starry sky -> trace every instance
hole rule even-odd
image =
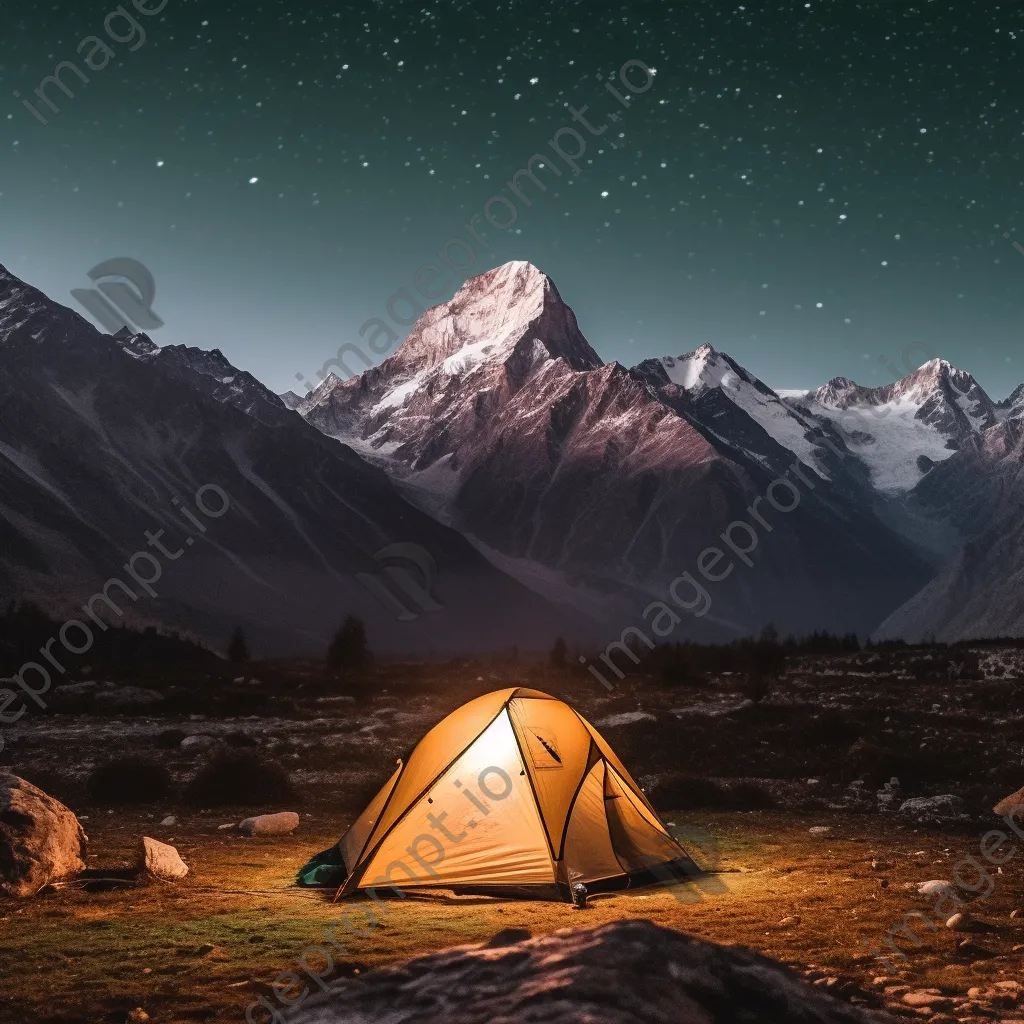
[[[215,347],[276,390],[305,390],[340,346],[354,342],[379,361],[358,335],[365,320],[387,317],[386,304],[451,237],[471,238],[465,226],[496,194],[515,199],[516,222],[504,231],[477,221],[487,235],[468,271],[446,272],[445,300],[466,277],[512,259],[530,260],[553,278],[600,355],[629,364],[711,343],[775,387],[813,387],[838,374],[872,386],[894,379],[887,364],[917,366],[929,351],[971,371],[995,399],[1024,378],[1019,342],[1024,305],[1024,237],[1023,4],[929,0],[598,3],[592,0],[322,4],[293,0],[136,0],[117,14],[111,0],[59,0],[5,9],[0,50],[0,263],[68,306],[94,265],[117,256],[143,261],[157,280],[155,342]],[[33,92],[61,61],[74,61],[90,82],[64,71],[73,99],[50,87],[55,114]],[[547,192],[522,183],[529,206],[504,184],[538,152]],[[562,128],[575,129],[586,146],[576,173],[549,145]],[[618,73],[631,60],[627,78],[647,91],[630,93]],[[560,146],[572,156],[578,143],[563,131]],[[44,125],[21,103],[28,98],[50,123]],[[585,113],[590,130],[574,120],[567,104]]]

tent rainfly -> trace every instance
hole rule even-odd
[[[571,900],[573,884],[584,883],[591,892],[662,881],[678,881],[699,873],[695,864],[668,833],[653,808],[611,748],[589,722],[562,701],[530,688],[509,688],[475,698],[441,721],[419,742],[406,763],[402,763],[330,854],[345,876],[339,895],[365,891],[442,888],[458,892]]]

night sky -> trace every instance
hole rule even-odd
[[[488,238],[468,272],[448,273],[447,299],[463,279],[511,259],[529,260],[552,276],[600,355],[629,364],[711,342],[775,387],[812,387],[840,373],[868,384],[888,383],[905,347],[915,342],[971,371],[996,399],[1023,380],[1024,257],[1011,242],[1023,242],[1024,5],[880,1],[638,3],[625,6],[570,2],[313,4],[294,0],[171,0],[153,17],[124,4],[147,38],[120,16],[103,28],[113,0],[5,5],[0,47],[0,264],[71,306],[70,288],[89,286],[88,269],[110,257],[131,256],[149,266],[157,281],[155,342],[216,347],[278,391],[302,386],[371,317],[386,318],[385,304],[450,237],[472,238],[464,226],[534,153],[543,152],[562,173],[537,168],[547,193],[524,181],[513,227],[501,231],[478,221]],[[603,87],[631,60],[652,69],[651,87],[622,103]],[[57,115],[33,95],[41,80],[67,59],[89,76],[88,86],[65,69],[73,100],[51,87]],[[578,130],[588,146],[577,177],[548,144],[563,126]],[[574,122],[566,104],[582,109],[598,136]],[[114,56],[101,56],[95,40],[76,52],[87,35],[105,39]],[[45,127],[20,102],[27,97],[49,118]],[[634,64],[629,79],[642,86],[647,75]]]

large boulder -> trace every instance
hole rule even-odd
[[[529,1021],[533,1024],[635,1024],[638,1020],[650,1024],[780,1024],[791,1020],[807,1024],[892,1024],[891,1018],[837,1000],[805,983],[787,968],[750,951],[707,943],[636,919],[580,931],[566,930],[512,944],[463,947],[388,967],[333,984],[326,992],[310,997],[285,1019],[296,1024],[377,1024],[381,1021],[444,1020],[446,1024],[483,1024],[490,1021]]]
[[[0,892],[7,896],[24,897],[33,895],[48,884],[74,877],[85,868],[83,853],[87,838],[77,818],[71,810],[33,785],[10,773],[0,773]]]
[[[993,809],[994,813],[1002,817],[1006,817],[1012,815],[1020,815],[1024,814],[1024,788],[1021,789],[1007,797],[995,805]]]

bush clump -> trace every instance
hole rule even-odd
[[[187,798],[193,805],[207,807],[297,800],[297,795],[288,774],[282,766],[249,749],[235,749],[218,752],[203,766],[188,786]]]
[[[171,775],[164,766],[148,758],[137,756],[125,756],[113,759],[94,769],[87,782],[87,791],[91,801],[98,804],[115,805],[147,804],[165,801],[172,795],[174,787]]]

